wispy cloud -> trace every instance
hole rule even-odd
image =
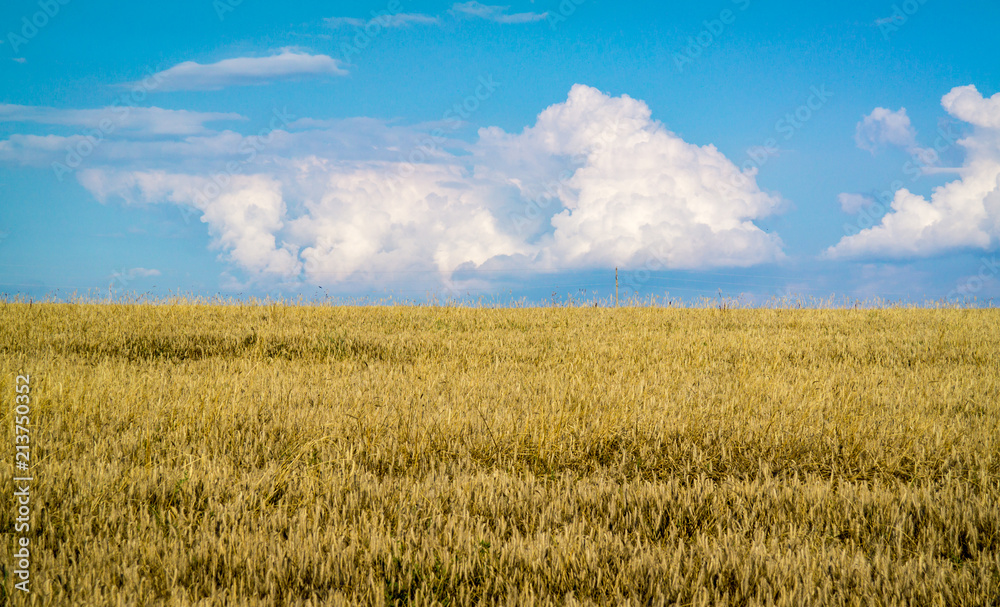
[[[329,17],[324,20],[327,25],[332,28],[349,27],[358,27],[362,28],[372,25],[378,25],[382,27],[399,28],[414,25],[426,25],[439,23],[439,19],[433,16],[414,13],[399,13],[378,15],[369,20],[351,17]]]
[[[371,19],[351,17],[330,17],[323,20],[330,27],[335,29],[344,27],[359,28],[369,28],[373,26],[378,26],[388,28],[400,28],[412,25],[429,25],[441,23],[441,17],[415,13],[385,13],[373,15]],[[476,1],[454,4],[448,12],[453,16],[483,19],[499,23],[509,24],[526,23],[542,20],[547,17],[547,13],[527,13],[506,14],[511,6],[486,5]]]
[[[899,15],[894,15],[892,16],[883,18],[879,18],[874,21],[875,25],[883,25],[906,21],[903,17]]]
[[[240,57],[227,59],[211,64],[201,64],[191,61],[184,62],[153,75],[152,79],[161,82],[156,88],[164,91],[187,90],[216,90],[231,86],[261,85],[277,81],[324,75],[342,76],[348,73],[342,66],[339,60],[326,55],[314,55],[286,50],[279,54],[265,57]]]
[[[113,272],[110,278],[115,279],[121,282],[126,282],[140,278],[144,278],[160,276],[161,272],[156,269],[149,269],[141,267],[134,268],[122,268]]]
[[[837,197],[842,210],[846,213],[855,214],[864,208],[872,205],[876,202],[872,197],[860,194],[852,193],[842,193]]]
[[[156,107],[140,108],[107,107],[96,109],[63,109],[41,106],[30,106],[7,104],[0,104],[0,120],[7,122],[28,122],[42,124],[71,126],[85,128],[103,129],[102,125],[112,124],[116,130],[124,130],[151,135],[192,135],[206,132],[205,123],[215,121],[238,120],[246,120],[245,116],[235,113],[201,112],[182,110],[173,110]]]
[[[357,27],[364,27],[369,21],[363,19],[350,17],[330,17],[323,20],[327,25],[333,28],[346,27],[344,26]]]
[[[511,6],[486,5],[473,0],[468,2],[455,4],[451,9],[452,13],[489,20],[494,22],[507,24],[528,23],[542,20],[547,17],[547,13],[524,13],[506,14]]]

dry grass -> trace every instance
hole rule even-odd
[[[997,605],[1000,597],[1000,318],[994,310],[887,310],[479,309],[462,308],[28,304],[0,303],[0,372],[4,444],[13,445],[13,379],[18,371],[32,374],[34,439],[33,605],[312,604]],[[13,509],[2,508],[0,524],[6,536],[2,601],[26,602],[12,590]],[[11,466],[3,464],[0,494],[13,494]]]

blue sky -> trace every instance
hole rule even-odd
[[[0,293],[35,296],[92,292],[258,296],[372,295],[551,299],[610,295],[617,266],[624,293],[693,299],[721,294],[757,301],[783,295],[924,300],[1000,297],[1000,53],[996,36],[1000,6],[990,2],[843,2],[812,5],[744,0],[697,3],[612,3],[605,0],[532,1],[498,5],[476,2],[269,3],[258,0],[203,0],[156,4],[46,0],[6,3],[0,11]]]

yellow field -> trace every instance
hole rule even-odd
[[[1000,605],[1000,315],[994,310],[747,310],[632,308],[473,309],[469,308],[27,304],[0,303],[0,386],[4,450],[0,527],[5,535],[1,603],[45,605],[229,604]],[[32,505],[31,596],[14,589],[14,381],[19,372],[31,375]]]

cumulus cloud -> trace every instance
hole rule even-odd
[[[264,175],[230,176],[220,188],[219,181],[207,177],[150,172],[109,173],[101,170],[90,169],[80,172],[78,180],[102,202],[112,195],[119,196],[130,202],[167,202],[194,207],[202,212],[201,221],[208,225],[213,247],[223,250],[225,258],[251,273],[293,278],[301,269],[296,247],[287,243],[277,244],[277,237],[284,226],[286,209],[279,182]]]
[[[495,128],[481,130],[480,157],[500,158],[498,167],[483,167],[517,188],[529,202],[552,192],[558,203],[549,222],[553,229],[541,242],[543,257],[556,266],[586,266],[639,265],[654,256],[663,267],[744,266],[781,259],[781,241],[756,227],[751,220],[771,214],[782,204],[779,197],[760,191],[752,177],[756,172],[743,173],[712,145],[701,147],[686,142],[652,119],[647,105],[626,95],[614,99],[591,87],[575,85],[566,101],[542,111],[535,125],[514,136]],[[565,173],[569,178],[554,182],[554,174]],[[542,167],[542,174],[533,173],[530,166]]]
[[[417,164],[402,179],[397,172],[400,168],[371,163],[347,170],[327,166],[318,170],[324,185],[322,197],[305,203],[304,213],[291,225],[296,241],[304,243],[302,254],[308,281],[320,283],[343,280],[355,274],[377,281],[398,279],[408,272],[433,269],[447,280],[458,267],[467,264],[479,266],[495,256],[530,253],[527,245],[499,228],[489,202],[490,193],[466,187],[462,168],[457,166]]]
[[[154,89],[164,91],[187,90],[216,90],[231,86],[259,85],[284,80],[313,76],[342,76],[348,73],[341,65],[340,61],[325,55],[314,55],[286,50],[279,54],[265,57],[237,57],[210,64],[201,64],[191,61],[184,62],[155,74],[149,78],[155,82]]]
[[[891,203],[891,208],[878,225],[842,239],[839,243],[825,251],[824,256],[832,259],[871,256],[895,258],[925,257],[946,251],[964,248],[988,249],[997,247],[1000,240],[1000,93],[985,100],[973,85],[955,88],[942,98],[942,106],[954,117],[970,123],[975,127],[973,133],[957,143],[966,150],[966,159],[959,172],[961,178],[934,189],[929,198],[915,194],[904,188],[897,191]]]
[[[236,113],[201,112],[165,109],[157,107],[130,107],[120,106],[95,109],[62,109],[49,107],[0,104],[0,120],[7,122],[29,122],[42,124],[71,126],[110,132],[117,130],[129,130],[151,135],[192,135],[206,132],[205,123],[219,121],[243,121],[245,117]]]
[[[120,141],[108,146],[109,153],[76,174],[79,182],[101,202],[119,198],[130,204],[173,204],[199,213],[222,257],[249,276],[328,285],[349,280],[383,283],[437,275],[427,286],[454,284],[455,276],[476,269],[523,273],[598,268],[681,269],[754,265],[783,259],[781,239],[758,228],[753,221],[781,209],[782,199],[757,187],[754,170],[742,171],[713,146],[687,143],[652,117],[647,104],[626,95],[613,97],[587,86],[575,85],[565,100],[541,111],[534,124],[512,134],[496,127],[481,129],[472,143],[449,139],[442,128],[396,126],[371,119],[329,121],[291,117],[248,157],[225,163],[253,140],[231,132],[164,142]],[[48,141],[49,147],[60,148],[64,141]],[[177,149],[152,148],[170,143]]]
[[[857,125],[855,136],[855,140],[858,147],[873,153],[882,146],[887,145],[909,148],[916,146],[916,133],[904,108],[894,111],[881,107],[876,108]]]
[[[952,115],[966,122],[985,129],[1000,129],[1000,94],[996,94],[985,100],[973,84],[954,88],[942,100],[943,107]]]
[[[445,277],[463,263],[481,263],[496,255],[520,252],[517,241],[497,231],[493,218],[475,194],[448,180],[462,179],[458,167],[419,165],[403,180],[392,180],[394,169],[376,161],[347,168],[312,158],[294,164],[281,180],[260,175],[234,177],[222,187],[210,178],[159,172],[114,172],[91,170],[81,172],[80,182],[102,202],[116,195],[131,204],[161,202],[190,206],[202,212],[215,246],[223,251],[226,258],[250,274],[270,274],[286,280],[302,277],[313,284],[329,284],[357,276],[375,283],[405,278],[407,272],[433,270]],[[306,196],[297,206],[299,215],[291,220],[282,193],[282,180],[288,188],[295,176],[306,181],[306,189],[317,197]]]
[[[874,154],[881,148],[888,145],[900,148],[906,151],[927,173],[934,169],[929,166],[937,162],[938,158],[936,151],[931,148],[923,148],[917,145],[916,131],[912,125],[904,107],[894,111],[879,107],[857,124],[855,138],[857,146]]]
[[[456,3],[450,10],[455,14],[484,19],[499,23],[510,24],[534,22],[547,18],[547,13],[527,13],[506,14],[511,6],[485,5],[477,1],[473,0],[465,3]]]

